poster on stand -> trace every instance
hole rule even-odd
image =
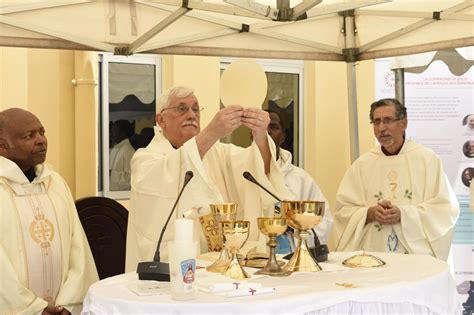
[[[405,104],[407,108],[408,120],[407,137],[434,150],[442,159],[447,178],[453,188],[460,205],[460,215],[455,228],[452,250],[454,276],[457,284],[458,292],[463,302],[464,313],[469,314],[474,311],[473,307],[474,275],[474,209],[470,208],[471,199],[470,186],[474,177],[474,68],[472,67],[466,72],[458,76],[451,73],[447,65],[441,61],[434,61],[423,73],[410,73],[405,70]],[[375,91],[376,99],[395,97],[395,78],[388,58],[375,61]]]

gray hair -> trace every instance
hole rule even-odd
[[[394,98],[384,98],[386,99],[381,99],[372,103],[371,105],[370,116],[370,121],[373,122],[374,116],[374,111],[378,108],[384,106],[388,106],[392,105],[395,107],[396,113],[396,118],[399,119],[403,119],[407,118],[407,112],[406,108],[401,102]]]
[[[175,96],[177,98],[182,98],[187,97],[191,95],[194,95],[194,91],[192,88],[183,86],[175,86],[177,87],[172,87],[163,92],[158,99],[157,106],[157,111],[158,113],[169,106],[170,102],[171,96]]]

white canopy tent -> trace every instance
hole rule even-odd
[[[362,60],[474,45],[474,2],[470,0],[419,1],[407,0],[384,1],[380,0],[339,1],[335,0],[306,0],[293,3],[288,0],[258,0],[208,0],[204,1],[184,0],[67,0],[50,1],[30,0],[3,0],[0,4],[0,46],[82,49],[107,51],[119,54],[146,53],[203,55],[345,61]]]
[[[358,156],[357,123],[354,65],[356,61],[385,57],[405,55],[457,47],[474,46],[474,0],[449,0],[427,1],[403,0],[361,0],[355,1],[333,0],[204,0],[65,0],[51,1],[29,0],[1,0],[0,5],[0,46],[47,48],[106,51],[124,55],[140,53],[175,54],[313,60],[345,61],[347,65],[350,122],[351,126],[351,156],[353,160]]]
[[[410,55],[401,57],[391,58],[390,67],[395,73],[395,88],[396,98],[403,101],[405,100],[404,72],[417,73],[422,73],[434,62],[438,60],[443,62],[447,65],[449,70],[453,75],[460,76],[467,72],[474,64],[474,47],[468,47],[456,48]]]
[[[430,64],[438,60],[439,60],[445,63],[452,74],[459,76],[468,71],[474,64],[474,47],[462,47],[464,48],[449,49],[412,55],[401,57],[392,58],[391,61],[390,66],[392,70],[401,69],[405,69],[406,72],[416,73],[420,73],[426,70]]]

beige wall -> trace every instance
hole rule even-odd
[[[314,75],[308,79],[309,86],[306,90],[310,89],[314,95],[313,100],[304,102],[306,107],[312,108],[313,114],[307,117],[305,123],[309,132],[305,132],[305,167],[308,171],[313,176],[327,198],[332,209],[339,181],[349,163],[349,150],[347,106],[345,71],[345,64],[341,63],[315,62],[309,62],[310,66],[314,68]]]
[[[16,106],[28,109],[36,113],[46,127],[50,145],[47,161],[65,177],[76,198],[96,194],[97,180],[97,71],[97,53],[13,48],[0,48],[0,109]],[[333,208],[339,182],[350,164],[348,114],[346,76],[346,67],[345,63],[310,61],[306,61],[304,68],[305,113],[304,150],[305,169],[315,178]],[[201,124],[204,128],[219,108],[219,57],[178,56],[163,56],[162,61],[163,72],[162,81],[162,89],[177,85],[193,86],[204,109]],[[374,140],[368,120],[368,106],[374,98],[373,61],[368,61],[357,64],[357,79],[360,144],[361,154],[373,146]]]
[[[19,107],[30,110],[37,115],[45,127],[49,142],[47,160],[55,169],[63,175],[73,191],[75,187],[74,154],[74,92],[71,82],[74,72],[73,64],[74,58],[74,51],[68,51],[13,48],[0,48],[1,85],[0,94],[0,110],[12,107]]]
[[[23,48],[0,48],[0,109],[2,110],[6,108],[13,107],[27,108],[28,100],[28,62],[26,62],[28,57],[28,50]]]

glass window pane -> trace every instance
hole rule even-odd
[[[298,160],[298,139],[299,135],[298,131],[299,105],[299,75],[288,73],[266,72],[268,83],[268,89],[267,98],[264,104],[263,108],[273,111],[278,113],[282,120],[285,136],[285,140],[280,147],[286,150],[292,152],[294,162]]]
[[[155,121],[155,66],[153,65],[118,63],[109,63],[109,141],[110,153],[109,157],[110,191],[123,191],[130,190],[130,161],[136,149],[147,145],[152,138],[148,138],[153,135],[153,131],[152,127]],[[151,133],[144,131],[151,129]]]
[[[102,63],[104,64],[102,76],[103,81],[102,91],[104,95],[102,99],[104,108],[102,117],[103,121],[102,146],[102,153],[103,157],[102,164],[102,185],[104,196],[120,199],[127,198],[131,187],[130,182],[131,175],[130,162],[135,151],[148,145],[154,135],[153,125],[155,125],[157,84],[156,79],[157,66],[155,57],[143,58],[129,57],[125,59],[120,56],[107,56]]]

